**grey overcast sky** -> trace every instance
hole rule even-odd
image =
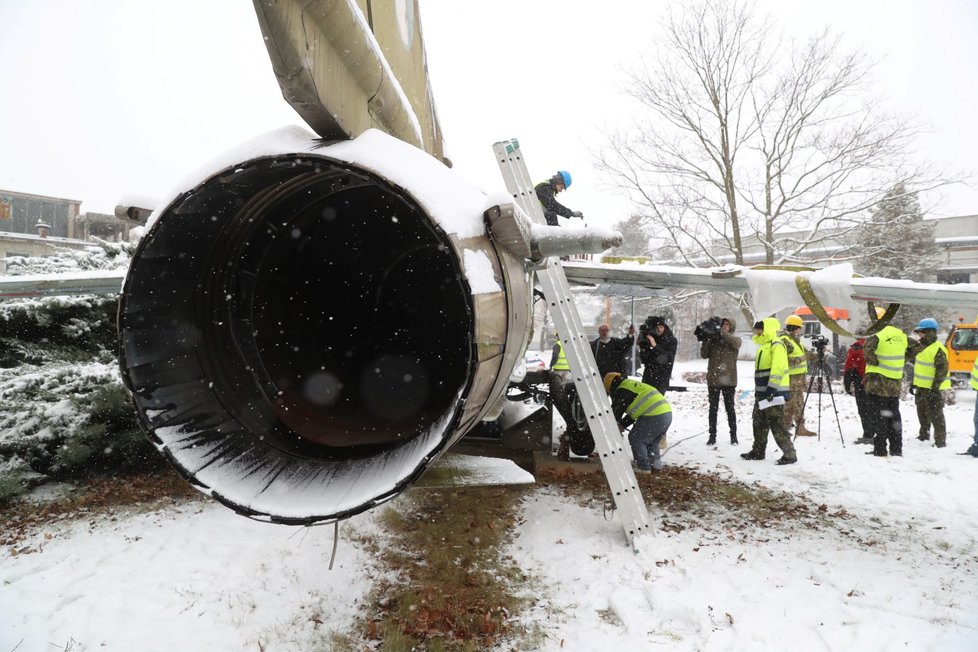
[[[244,0],[170,0],[161,3],[132,0],[1,0],[0,11],[0,188],[83,200],[82,211],[108,212],[125,195],[161,196],[204,161],[261,132],[301,121],[282,98],[269,65],[251,3]],[[663,3],[652,0],[617,1],[598,11],[591,0],[497,0],[491,3],[421,0],[420,7],[434,94],[452,158],[459,173],[490,191],[503,186],[490,150],[494,141],[518,136],[534,178],[544,179],[559,168],[572,171],[575,185],[560,199],[588,216],[613,222],[628,216],[628,203],[603,186],[590,154],[601,146],[601,128],[627,118],[627,105],[617,90],[621,67],[649,46]],[[798,35],[828,24],[844,35],[846,43],[879,59],[877,91],[893,109],[918,116],[934,127],[919,144],[920,152],[935,163],[974,170],[978,123],[973,116],[978,97],[978,6],[967,0],[824,0],[806,3],[762,0],[757,5]],[[932,215],[978,214],[978,191],[959,187],[927,203],[938,202]]]

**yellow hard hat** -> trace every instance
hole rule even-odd
[[[875,307],[875,312],[877,320],[881,319],[884,315],[885,313],[885,309],[881,307]]]
[[[790,326],[797,327],[803,327],[803,320],[797,315],[792,314],[786,318],[785,323],[786,328]]]
[[[605,375],[603,381],[604,387],[606,390],[610,395],[612,383],[621,376],[621,374],[616,372],[612,372]]]

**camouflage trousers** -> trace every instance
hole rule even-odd
[[[946,444],[946,427],[944,413],[944,403],[942,393],[918,388],[915,393],[915,403],[920,426],[919,439],[929,439],[931,426],[933,425],[935,444],[942,446]]]
[[[784,421],[785,408],[781,405],[773,406],[762,411],[755,400],[752,417],[753,423],[753,439],[752,452],[760,456],[765,454],[768,438],[769,431],[786,459],[795,460],[797,456]]]
[[[807,389],[806,374],[796,374],[789,377],[789,397],[784,408],[784,422],[786,428],[791,428],[797,425],[804,425],[803,407],[805,394]]]

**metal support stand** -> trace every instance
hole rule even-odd
[[[841,427],[841,423],[834,396],[831,383],[831,374],[826,371],[824,357],[825,350],[824,346],[817,349],[816,372],[811,375],[803,403],[801,415],[804,415],[804,410],[806,406],[814,385],[818,380],[818,417],[816,427],[816,432],[820,442],[821,428],[822,400],[823,389],[827,387],[835,417],[842,447],[846,447]],[[797,427],[794,439],[797,440]]]
[[[536,277],[546,299],[572,373],[578,394],[587,416],[587,421],[617,508],[621,515],[628,544],[634,547],[634,536],[652,531],[648,512],[624,446],[624,440],[613,417],[607,395],[600,377],[562,266],[557,258],[549,257],[544,268],[536,271]],[[537,224],[545,224],[545,220],[517,140],[494,143],[493,149],[507,189],[519,207]]]

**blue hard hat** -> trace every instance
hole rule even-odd
[[[920,321],[915,330],[921,330],[932,329],[936,331],[938,328],[938,323],[935,319],[931,318],[925,318]]]
[[[572,180],[571,174],[569,172],[561,170],[562,171],[558,171],[558,175],[562,178],[565,189],[570,187]]]

